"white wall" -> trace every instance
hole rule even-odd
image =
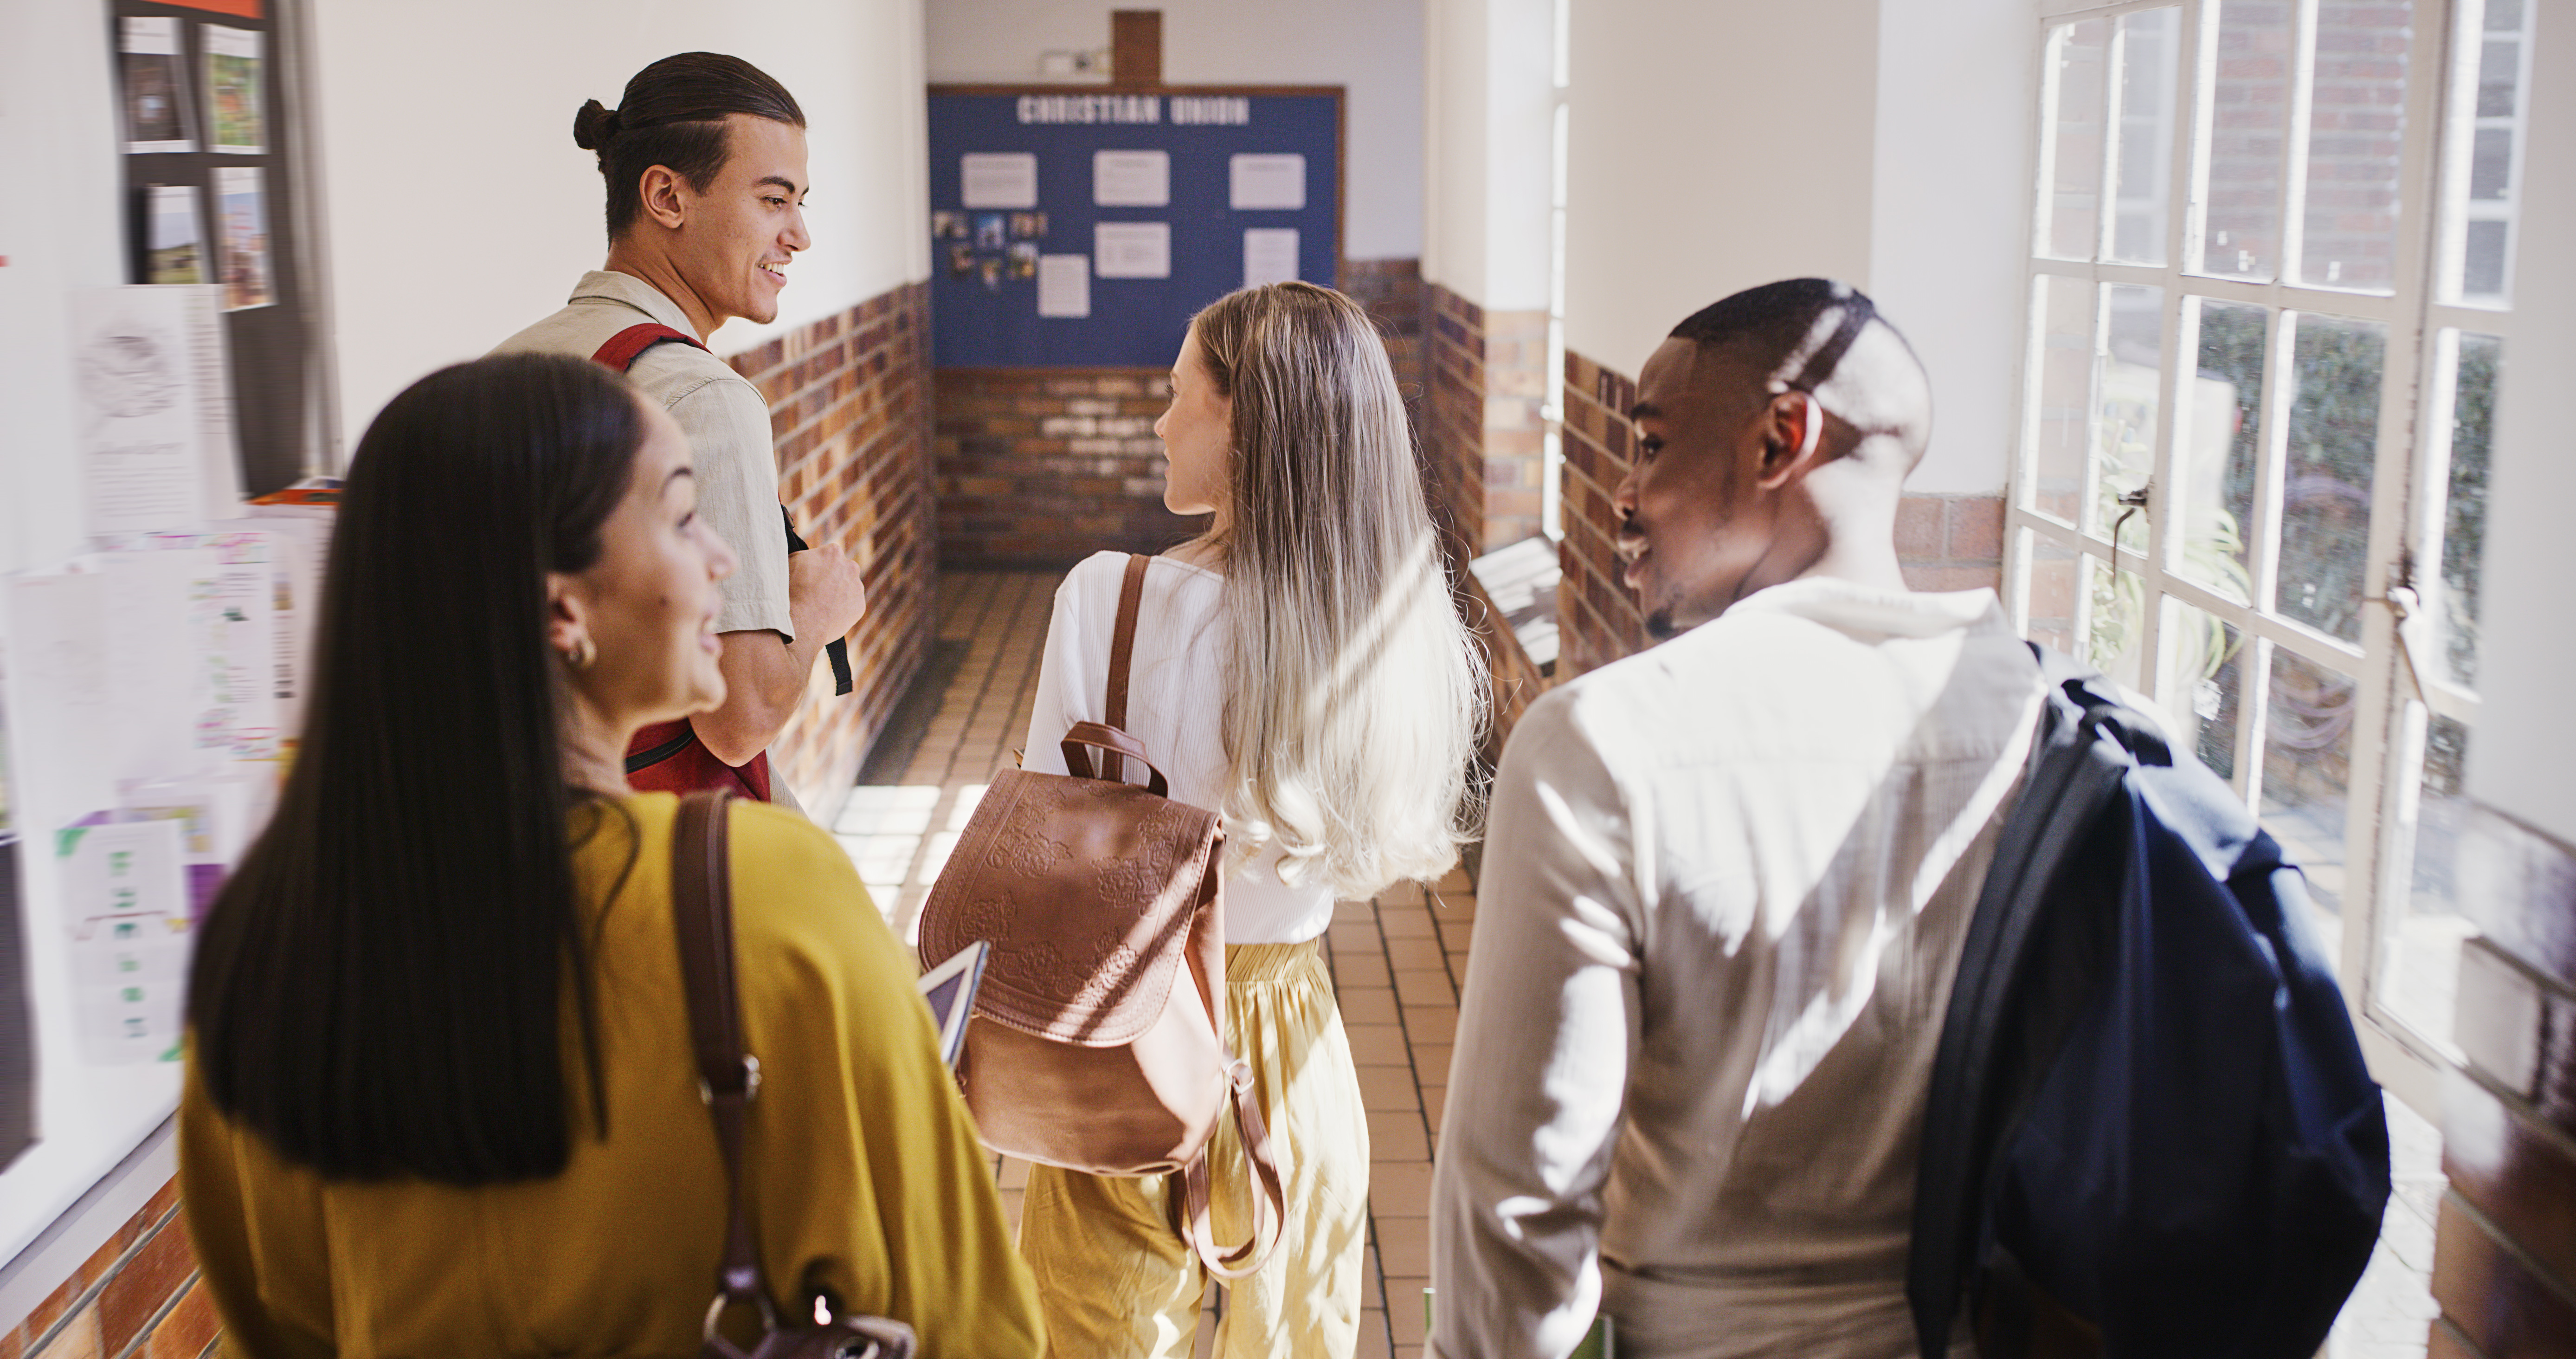
[[[1879,7],[1878,80],[1868,276],[1864,288],[1909,338],[1928,369],[1937,403],[1933,444],[1907,485],[1913,491],[1994,494],[2004,491],[2013,439],[2035,132],[2036,68],[2032,53],[2036,20],[2030,0],[1882,0]]]
[[[2576,12],[2545,6],[2536,39],[2518,254],[2515,263],[2514,313],[2503,352],[2483,570],[2480,685],[2483,703],[2470,748],[2468,783],[2473,796],[2563,841],[2576,844],[2576,707],[2567,697],[2576,672],[2576,604],[2569,598],[2576,565],[2566,521],[2576,501],[2576,387],[2565,376],[2576,368],[2576,259],[2565,246],[2576,237],[2576,21]]]
[[[313,0],[320,137],[345,435],[350,446],[385,399],[433,367],[474,356],[562,304],[579,275],[604,259],[603,188],[593,156],[572,144],[572,114],[589,97],[615,108],[626,79],[653,59],[687,50],[739,55],[776,77],[795,95],[809,119],[811,248],[792,266],[778,324],[764,329],[736,321],[713,337],[718,353],[736,352],[928,273],[926,157],[918,0],[778,0],[755,6],[715,0],[454,0],[427,10],[346,0]]]
[[[1424,277],[1490,310],[1543,310],[1548,305],[1553,117],[1553,0],[1425,0],[1427,77]]]
[[[1417,258],[1423,253],[1423,19],[1420,0],[1141,0],[1138,5],[1080,5],[1061,0],[925,0],[927,70],[933,82],[1025,82],[1037,80],[1041,52],[1106,49],[1112,7],[1154,7],[1163,12],[1163,78],[1170,83],[1333,84],[1347,86],[1344,255],[1352,259]]]
[[[1871,261],[1873,143],[1876,129],[1877,0],[1804,0],[1796,4],[1699,3],[1695,0],[1581,0],[1573,6],[1566,334],[1569,347],[1632,376],[1673,325],[1701,307],[1742,288],[1785,277],[1826,274],[1866,287]]]

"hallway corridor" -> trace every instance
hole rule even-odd
[[[1362,1086],[1372,1147],[1371,1222],[1359,1359],[1411,1359],[1421,1353],[1429,1254],[1427,1213],[1432,1151],[1438,1132],[1476,901],[1466,874],[1454,869],[1433,895],[1407,885],[1368,901],[1340,903],[1325,946]],[[994,771],[1006,767],[1026,734],[1041,648],[1059,572],[943,573],[930,682],[951,669],[905,766],[892,783],[861,783],[832,830],[856,860],[872,897],[898,931],[910,940],[925,896]],[[1027,1165],[1004,1160],[998,1167],[1007,1214],[1016,1222]],[[1200,1349],[1205,1354],[1211,1332],[1203,1322]]]

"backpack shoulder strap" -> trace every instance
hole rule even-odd
[[[696,338],[670,326],[648,322],[627,327],[614,334],[591,356],[594,361],[621,373],[629,370],[631,366],[647,349],[664,342],[677,342],[704,350],[704,344]]]
[[[1130,554],[1125,568],[1114,626],[1105,695],[1104,725],[1125,734],[1134,638],[1141,607],[1143,585],[1152,558],[1141,554]],[[1067,765],[1077,777],[1094,777],[1090,755],[1082,746],[1066,745]],[[1101,778],[1124,781],[1124,758],[1104,753]]]

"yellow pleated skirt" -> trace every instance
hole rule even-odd
[[[1255,1275],[1231,1283],[1214,1351],[1224,1359],[1347,1359],[1355,1352],[1362,1289],[1370,1151],[1362,1095],[1330,980],[1316,942],[1227,947],[1227,1020],[1234,1049],[1251,1065],[1261,1109],[1283,1171],[1287,1212],[1279,1246]],[[1024,1195],[1018,1246],[1037,1280],[1052,1355],[1060,1359],[1187,1359],[1209,1276],[1167,1223],[1165,1178],[1110,1178],[1034,1165]],[[1212,1215],[1217,1241],[1228,1247],[1246,1238],[1253,1221],[1248,1165],[1230,1116],[1211,1143]]]

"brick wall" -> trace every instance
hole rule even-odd
[[[910,283],[728,360],[770,403],[782,498],[809,542],[838,541],[862,569],[868,590],[868,610],[849,638],[855,692],[836,697],[829,664],[817,662],[803,703],[771,750],[773,763],[818,822],[831,825],[875,736],[928,654],[934,615],[936,572],[927,382],[927,287]]]
[[[942,565],[963,569],[1064,567],[1100,550],[1158,552],[1199,532],[1205,520],[1172,515],[1162,507],[1163,450],[1151,427],[1166,407],[1165,368],[1005,369],[960,367],[937,369],[933,381],[938,550]],[[1378,320],[1399,385],[1418,419],[1423,382],[1421,288],[1416,260],[1345,261],[1342,284]]]
[[[2442,1096],[2444,1170],[2450,1184],[2440,1204],[2431,1289],[2442,1310],[2428,1337],[2431,1359],[2478,1359],[2576,1354],[2576,849],[2483,807],[2476,807],[2458,847],[2459,901],[2483,933],[2463,947],[2453,1034],[2465,1057],[2464,1067],[2446,1072]]]
[[[176,1180],[165,1186],[12,1330],[0,1334],[0,1359],[195,1359],[212,1351],[220,1326],[212,1299],[200,1281],[180,1212]]]
[[[1459,552],[1472,557],[1541,533],[1547,315],[1544,311],[1490,311],[1436,284],[1425,287],[1427,393],[1416,419],[1436,512]]]
[[[1636,400],[1633,379],[1570,351],[1565,365],[1563,536],[1557,614],[1561,647],[1554,676],[1557,682],[1641,650],[1649,639],[1633,595],[1619,584],[1619,565],[1612,547],[1619,521],[1610,500],[1629,467],[1631,430],[1624,413]],[[1916,590],[1945,591],[2000,587],[2004,513],[2001,495],[1943,495],[1909,493],[1901,501],[1896,529],[1896,548],[1908,585]]]

